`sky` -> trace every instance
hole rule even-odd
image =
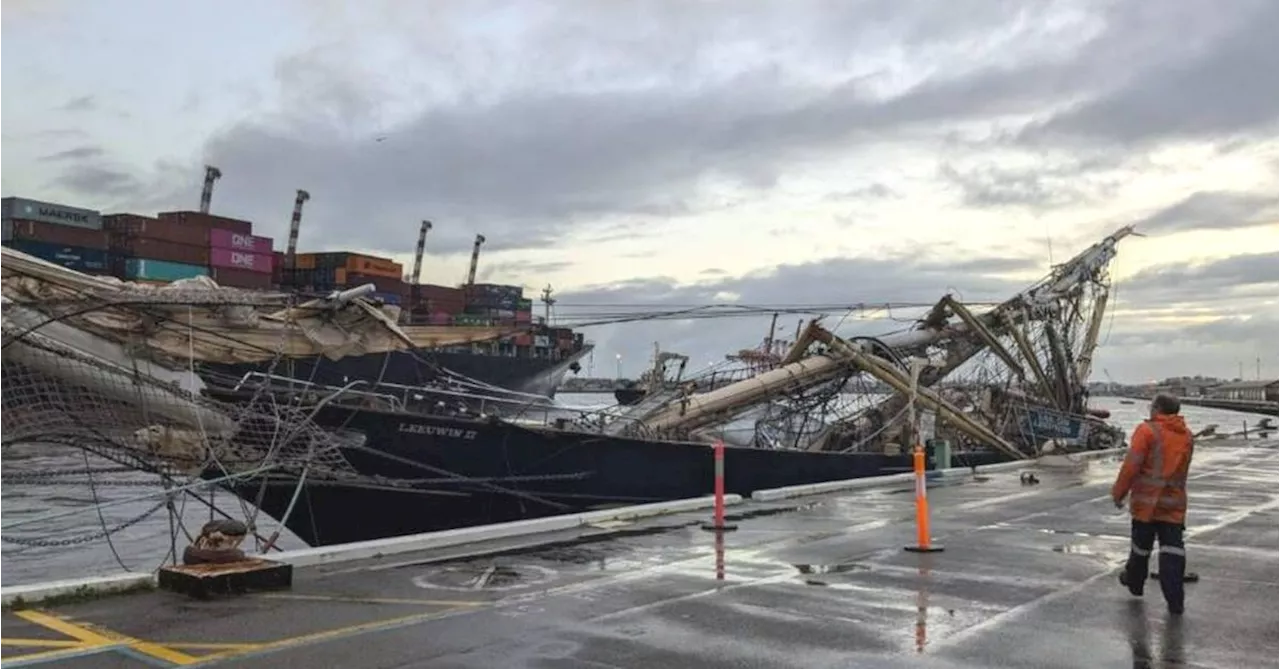
[[[602,311],[601,304],[838,304],[935,301],[948,292],[973,302],[1005,299],[1121,225],[1134,224],[1147,236],[1124,241],[1112,270],[1115,294],[1093,378],[1133,382],[1178,375],[1277,377],[1280,226],[1277,221],[1277,4],[1272,0],[1146,2],[1112,1],[754,0],[750,3],[653,1],[304,1],[8,0],[0,27],[0,191],[118,213],[195,208],[206,163],[220,167],[213,212],[248,220],[283,247],[296,188],[309,191],[299,249],[376,252],[411,265],[420,220],[431,219],[423,281],[453,285],[465,279],[471,240],[482,232],[481,280],[525,285],[527,295],[552,285],[561,317]],[[635,375],[645,366],[654,341],[701,364],[759,342],[769,329],[767,317],[590,327],[595,375]],[[901,323],[836,316],[843,332],[880,332]]]

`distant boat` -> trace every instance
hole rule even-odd
[[[1125,400],[1121,399],[1119,403],[1123,405],[1132,405],[1136,403],[1132,400]]]

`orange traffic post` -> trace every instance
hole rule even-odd
[[[722,440],[717,440],[713,446],[714,468],[714,512],[713,521],[702,525],[703,530],[716,531],[729,531],[736,530],[738,526],[725,523],[725,506],[724,497],[725,493],[724,472],[725,445]]]
[[[916,525],[917,535],[916,545],[905,546],[905,550],[912,552],[927,553],[944,551],[943,547],[932,544],[930,535],[928,506],[925,469],[925,453],[923,447],[917,444],[913,454],[913,465],[915,476]]]

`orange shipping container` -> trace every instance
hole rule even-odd
[[[347,270],[344,268],[338,268],[334,270],[335,284],[341,286],[345,286],[347,279]]]
[[[403,277],[403,265],[386,259],[350,254],[347,259],[346,269],[353,273],[399,279]]]
[[[295,254],[295,263],[294,267],[297,269],[314,269],[316,265],[314,254]]]

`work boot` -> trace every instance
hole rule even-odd
[[[1129,578],[1128,569],[1120,571],[1119,578],[1120,584],[1126,587],[1133,596],[1139,597],[1143,597],[1143,587],[1145,583],[1145,579],[1138,580],[1135,584]]]

